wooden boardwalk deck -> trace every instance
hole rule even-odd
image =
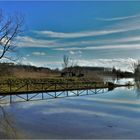
[[[127,84],[122,85],[118,85],[111,83],[95,82],[63,82],[25,82],[21,83],[13,82],[10,81],[5,83],[0,83],[0,95],[8,95],[21,94],[32,93],[49,92],[67,91],[80,90],[93,89],[97,89],[106,88],[111,89],[122,86],[133,86],[131,85],[125,85]]]
[[[45,82],[30,82],[20,83],[12,82],[8,82],[6,83],[0,83],[0,95],[6,95],[17,94],[32,93],[47,92],[64,91],[77,90],[99,88],[104,88],[108,86],[104,83],[98,82],[99,83],[91,82],[51,82],[53,83]]]
[[[14,102],[15,98],[23,99],[21,100],[24,101],[30,101],[34,99],[35,100],[38,95],[40,97],[38,98],[42,100],[47,99],[58,98],[62,97],[81,96],[86,95],[103,93],[113,89],[114,88],[124,86],[133,86],[131,85],[117,85],[110,83],[92,82],[55,82],[51,83],[45,82],[34,82],[18,83],[14,83],[11,82],[7,83],[1,83],[0,86],[0,103],[1,103],[3,99],[8,97],[8,99],[9,103],[10,103]]]

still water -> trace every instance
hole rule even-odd
[[[81,138],[79,139],[94,138],[140,138],[140,132],[139,134],[140,126],[140,92],[135,87],[129,88],[121,87],[123,88],[117,88],[111,91],[106,92],[102,94],[98,94],[83,96],[71,97],[48,100],[46,100],[23,102],[14,103],[10,105],[3,106],[8,115],[12,116],[12,122],[13,126],[19,134],[18,138],[46,138],[50,139],[53,138],[70,139],[68,138],[74,139]]]

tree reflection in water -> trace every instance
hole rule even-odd
[[[137,95],[138,99],[140,96],[140,77],[135,77],[135,84]]]
[[[2,105],[0,105],[0,138],[14,138],[12,139],[17,138],[18,138],[17,131],[14,126],[14,122],[12,118],[13,118],[13,116],[7,113]]]

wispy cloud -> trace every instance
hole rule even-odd
[[[69,41],[71,42],[68,41],[67,43],[65,40],[62,42],[61,42],[58,40],[41,39],[36,38],[27,36],[18,36],[15,41],[15,44],[19,47],[31,47],[46,48],[52,48],[59,47],[74,46],[79,45],[79,41],[73,42]]]
[[[140,17],[140,14],[135,14],[137,15],[125,16],[119,17],[105,18],[96,18],[97,20],[104,21],[115,21],[126,20]]]
[[[51,41],[40,39],[35,38],[27,36],[18,36],[15,41],[17,45],[17,46],[22,47],[46,47],[46,48],[55,44],[55,40]]]
[[[71,51],[73,50],[69,51],[69,52],[71,55],[75,55],[82,54],[82,51],[78,50],[80,51]]]
[[[98,45],[102,44],[100,45],[105,44],[109,44],[107,45],[112,44],[118,43],[116,44],[124,43],[128,44],[129,43],[134,43],[140,41],[140,36],[138,35],[139,36],[134,35],[136,36],[123,37],[119,38],[104,39],[92,40],[88,40],[80,41],[79,44],[83,45],[87,45],[98,44]]]
[[[40,56],[45,56],[47,54],[44,52],[32,52],[33,55]]]
[[[69,50],[69,47],[71,48],[70,50],[80,50],[84,49],[84,48],[80,46],[85,46],[85,49],[97,49],[113,48],[120,48],[122,46],[123,48],[130,48],[130,45],[138,48],[137,43],[139,46],[138,42],[140,42],[140,37],[139,35],[137,36],[117,38],[106,39],[88,40],[84,40],[68,41],[58,42],[60,41],[53,40],[39,39],[31,37],[23,36],[22,37],[18,36],[17,39],[17,46],[22,47],[28,47],[51,48],[55,50]],[[134,44],[129,44],[132,43]],[[86,47],[89,46],[91,47]],[[73,53],[72,51],[71,54]],[[126,46],[127,44],[127,47]]]
[[[132,18],[136,17],[136,20],[132,21],[132,19],[129,23],[127,22],[121,22],[121,25],[120,23],[105,29],[101,30],[78,32],[58,32],[43,30],[45,31],[32,31],[35,33],[40,35],[39,38],[37,38],[29,36],[18,36],[16,40],[17,46],[24,47],[29,47],[46,48],[50,48],[53,50],[59,50],[70,51],[70,54],[74,54],[76,51],[83,50],[90,50],[109,49],[118,49],[116,48],[130,49],[134,48],[135,49],[140,49],[140,44],[138,43],[140,40],[140,36],[133,36],[133,33],[132,35],[128,37],[122,36],[122,32],[123,33],[127,31],[135,31],[140,29],[140,21],[138,17],[140,16],[140,15],[133,15],[135,16],[122,17],[125,18]],[[114,34],[112,38],[108,38],[109,33],[110,34]],[[100,35],[101,36],[104,35],[106,36],[106,39],[104,39],[104,36],[101,40]],[[93,37],[93,40],[89,39],[86,37]],[[94,36],[99,36],[96,40],[95,40]],[[40,38],[42,35],[44,39],[40,39]],[[121,33],[121,37],[117,36]],[[51,37],[51,40],[48,38],[45,37]],[[76,38],[80,38],[81,39],[76,39]]]
[[[42,35],[44,39],[36,38],[29,36],[18,36],[16,40],[17,46],[24,47],[41,47],[48,48],[63,47],[64,49],[67,47],[73,47],[75,46],[76,48],[82,46],[91,46],[96,44],[100,45],[110,45],[115,43],[118,44],[122,43],[126,43],[126,44],[131,42],[138,41],[140,40],[140,36],[129,37],[121,36],[121,38],[116,39],[113,37],[109,39],[96,39],[96,40],[93,38],[94,39],[93,41],[87,40],[87,37],[97,37],[95,36],[101,37],[99,36],[105,35],[107,38],[107,35],[112,34],[117,35],[125,33],[128,31],[135,31],[140,30],[140,19],[136,19],[136,20],[133,21],[133,20],[128,23],[129,22],[122,22],[118,24],[114,25],[102,30],[85,31],[77,32],[58,32],[43,30],[45,31],[33,31],[34,33],[39,35],[41,37]],[[71,41],[68,39],[75,39],[77,38],[82,38],[79,40]],[[45,38],[47,37],[51,37],[51,41],[50,38]],[[135,16],[136,17],[139,15]]]
[[[80,47],[74,47],[60,48],[54,48],[54,50],[65,51],[69,51],[84,50],[94,50],[109,49],[140,49],[140,43],[136,43],[138,44],[124,44],[110,45],[95,46]]]
[[[47,31],[48,30],[44,31],[34,31],[34,33],[35,33],[49,37],[56,38],[78,38],[83,37],[98,36],[111,34],[124,32],[133,30],[140,29],[140,28],[139,24],[138,26],[133,26],[128,28],[126,27],[118,29],[108,29],[104,30],[92,31],[76,32],[70,33],[72,32],[67,33],[61,32]]]
[[[140,14],[135,15],[127,16],[123,17],[119,17],[103,19],[101,20],[111,21],[116,21],[112,25],[106,26],[103,28],[105,29],[95,30],[74,32],[60,32],[48,30],[37,31],[33,31],[34,33],[44,37],[47,37],[60,39],[64,39],[81,38],[93,37],[100,36],[106,36],[111,34],[116,35],[123,33],[125,33],[129,31],[133,31],[140,30]],[[123,20],[125,19],[130,19],[128,20]],[[128,41],[126,40],[121,40],[124,41]],[[135,39],[137,38],[133,38],[133,40]],[[118,20],[118,23],[117,21]]]

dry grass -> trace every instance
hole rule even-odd
[[[13,77],[20,78],[40,78],[55,77],[60,75],[61,74],[48,72],[42,71],[38,72],[32,71],[27,71],[23,69],[21,70],[16,69],[18,70],[14,70],[13,75]]]

